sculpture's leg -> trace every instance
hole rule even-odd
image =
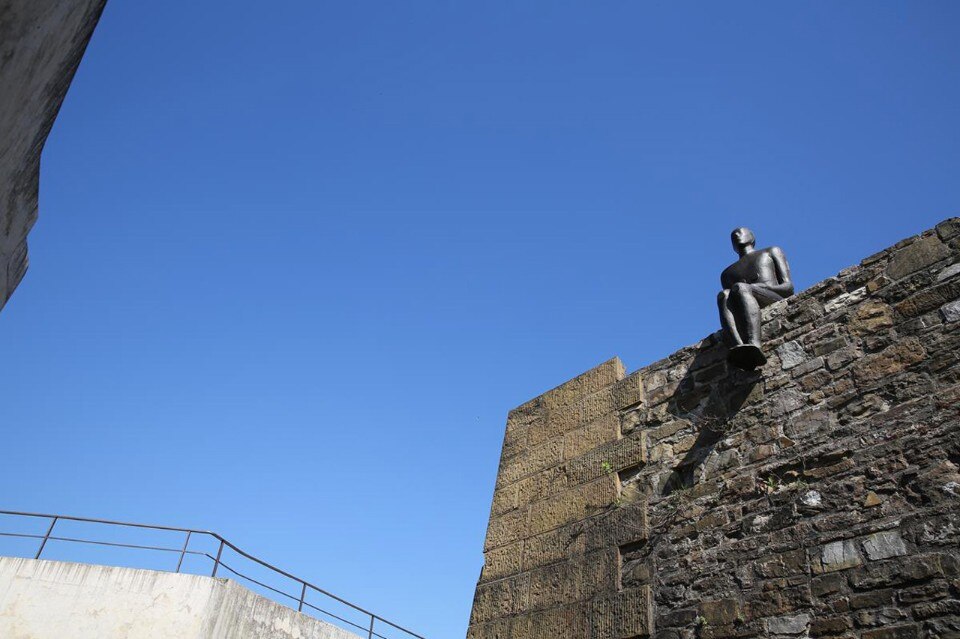
[[[749,284],[738,283],[731,288],[730,301],[736,310],[733,315],[739,319],[737,325],[742,337],[742,343],[760,346],[760,306],[753,294]]]
[[[730,290],[724,290],[719,293],[717,298],[721,324],[725,335],[735,346],[743,344],[742,340],[739,333],[736,320],[729,306]]]

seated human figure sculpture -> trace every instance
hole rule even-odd
[[[764,364],[767,360],[761,349],[761,316],[760,309],[793,294],[794,290],[787,261],[782,250],[776,246],[763,249],[755,249],[755,236],[749,228],[739,227],[730,234],[733,248],[740,255],[739,259],[724,270],[721,275],[722,291],[717,296],[723,333],[730,347],[728,359],[733,365],[748,371]]]

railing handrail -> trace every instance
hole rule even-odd
[[[331,593],[311,583],[246,552],[214,531],[158,525],[65,515],[15,511],[0,510],[0,515],[30,517],[53,520],[46,536],[29,536],[44,539],[44,545],[48,539],[59,539],[49,536],[57,520],[63,520],[119,526],[184,533],[188,535],[187,544],[191,535],[207,535],[221,542],[220,553],[224,545],[243,557],[294,581],[306,588],[314,590],[371,618],[371,637],[374,620],[384,623],[417,639],[425,638],[376,614]],[[216,575],[216,564],[221,564],[218,551],[214,572]],[[84,540],[66,540],[87,543],[91,543]],[[44,546],[42,543],[38,557]],[[304,603],[301,597],[301,606]]]

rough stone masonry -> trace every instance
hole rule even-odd
[[[520,406],[509,413],[485,546],[485,563],[475,596],[468,634],[469,639],[590,639],[766,637],[846,637],[862,639],[960,638],[960,218],[954,218],[875,255],[796,296],[764,309],[764,344],[771,357],[762,370],[747,373],[728,367],[719,333],[629,375],[615,358]]]

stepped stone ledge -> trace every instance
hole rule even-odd
[[[615,357],[509,412],[484,550],[484,566],[476,590],[467,639],[767,637],[853,637],[863,639],[960,637],[960,218],[949,218],[763,311],[763,341],[768,363],[750,374],[729,366],[719,332],[630,374]]]

